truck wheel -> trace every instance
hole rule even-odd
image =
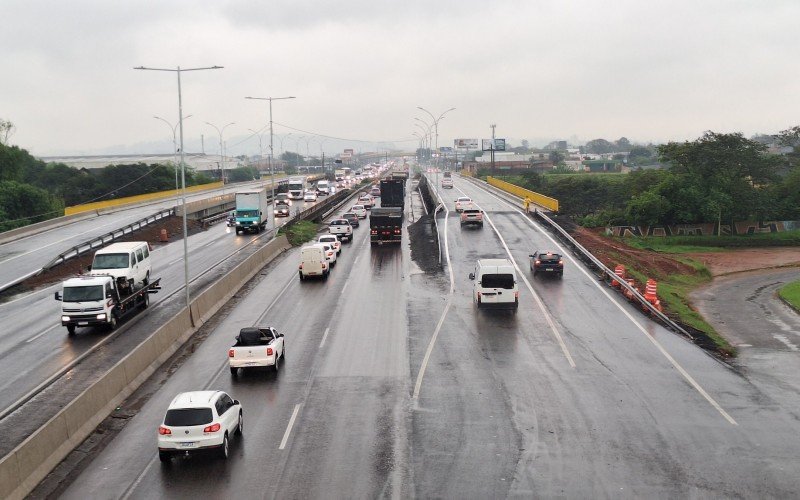
[[[238,368],[234,367],[230,367],[230,370],[231,376],[237,376],[238,372]]]
[[[299,277],[300,281],[304,281],[304,279],[305,279],[303,274],[301,273],[303,272],[299,272]]]
[[[149,293],[144,293],[144,296],[140,305],[140,309],[143,310],[147,309],[149,305]]]
[[[149,277],[150,273],[148,271],[143,281],[143,285],[146,286],[149,284]]]
[[[74,336],[75,335],[76,329],[75,325],[68,325],[66,326],[69,337],[70,336]]]

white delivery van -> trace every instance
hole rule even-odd
[[[513,263],[507,259],[482,259],[477,261],[474,273],[470,273],[469,278],[474,281],[473,299],[478,308],[491,308],[512,309],[516,311],[519,301],[519,294],[515,269]]]
[[[150,249],[147,242],[121,242],[112,244],[96,251],[90,270],[92,275],[110,275],[118,281],[122,278],[138,288],[149,283],[151,271]]]
[[[330,191],[330,185],[329,181],[325,180],[319,180],[316,185],[316,190],[318,195],[322,195],[325,196],[331,194]]]
[[[325,254],[323,248],[319,245],[314,244],[301,248],[300,253],[299,275],[300,281],[304,280],[308,277],[320,277],[327,280],[330,271],[328,262]]]

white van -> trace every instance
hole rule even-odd
[[[500,308],[517,310],[519,302],[519,294],[515,269],[513,263],[507,259],[482,259],[477,261],[474,273],[470,273],[469,278],[475,281],[473,295],[473,299],[478,308]]]
[[[96,251],[90,270],[92,275],[110,275],[118,281],[122,277],[131,284],[138,288],[149,283],[151,268],[150,250],[148,242],[121,242],[112,244]]]
[[[300,253],[299,276],[301,281],[308,277],[315,276],[321,277],[327,280],[330,270],[323,248],[319,245],[314,244],[301,248]]]
[[[330,193],[330,185],[329,181],[325,180],[319,180],[316,185],[316,190],[318,195],[323,195],[323,196],[331,194]]]

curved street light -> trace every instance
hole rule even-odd
[[[213,127],[217,131],[219,135],[220,153],[220,162],[222,185],[222,194],[224,197],[225,179],[224,165],[223,150],[223,134],[225,129],[229,126],[235,124],[235,122],[228,123],[220,129],[215,125],[209,122],[203,122],[206,124]]]
[[[173,135],[173,163],[175,174],[176,205],[177,207],[179,193],[178,176],[178,163],[177,158],[178,154],[177,139],[177,129],[180,123],[177,123],[173,126],[170,122],[163,118],[158,116],[152,116],[168,125]],[[193,116],[191,113],[190,115],[185,116],[181,119],[185,120]]]
[[[425,112],[432,118],[435,130],[435,141],[434,150],[438,153],[435,161],[436,183],[438,186],[438,161],[439,157],[438,146],[438,123],[445,115],[451,111],[455,110],[457,108],[451,108],[441,113],[437,119],[430,111],[418,105],[417,108]]]

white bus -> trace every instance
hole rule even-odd
[[[288,190],[289,198],[295,200],[303,200],[306,187],[306,177],[290,177],[288,185]]]

